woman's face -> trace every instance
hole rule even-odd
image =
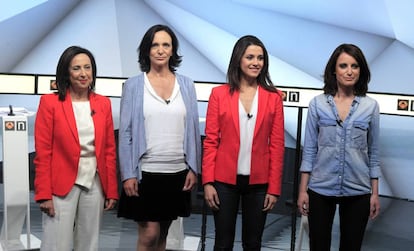
[[[172,40],[170,36],[167,32],[163,31],[159,31],[154,34],[154,36],[151,47],[149,57],[150,58],[151,66],[157,67],[164,66],[168,66],[170,57],[172,56],[172,50],[173,52],[172,44]]]
[[[88,91],[93,79],[93,73],[91,61],[88,55],[83,53],[79,54],[77,54],[71,61],[69,68],[69,70],[70,84],[72,89],[80,91],[84,90]]]
[[[348,54],[344,52],[339,55],[339,56],[336,63],[335,72],[338,86],[341,87],[352,87],[358,82],[360,74],[360,68],[358,63],[355,59],[355,58]]]
[[[246,79],[256,79],[259,75],[263,67],[264,63],[264,59],[263,50],[260,46],[254,45],[249,45],[246,49],[241,59],[240,64],[240,68],[243,75]]]

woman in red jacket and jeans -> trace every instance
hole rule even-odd
[[[240,200],[242,209],[242,241],[244,250],[260,250],[262,235],[267,214],[274,206],[280,194],[284,151],[284,123],[282,97],[270,79],[268,71],[268,54],[263,44],[258,38],[248,35],[239,39],[234,47],[227,74],[228,84],[214,88],[209,99],[207,111],[202,172],[202,180],[204,187],[205,199],[208,205],[213,209],[216,232],[214,250],[232,250],[234,241],[236,220]]]

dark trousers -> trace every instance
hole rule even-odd
[[[214,211],[215,231],[215,240],[214,251],[229,251],[233,250],[233,246],[235,234],[236,221],[240,202],[241,200],[242,218],[242,243],[244,251],[257,251],[261,249],[261,240],[266,219],[267,212],[262,211],[267,190],[267,185],[249,185],[249,176],[243,176],[239,175],[237,178],[237,184],[233,185],[217,182],[214,185],[217,191],[220,202],[220,207],[218,211]]]
[[[309,213],[308,217],[309,227],[310,249],[312,251],[329,251],[331,246],[331,241],[332,227],[337,204],[339,205],[340,233],[340,251],[359,251],[361,248],[365,230],[370,212],[370,194],[355,196],[340,197],[324,196],[317,193],[311,190],[308,190],[309,198]]]

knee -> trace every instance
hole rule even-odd
[[[157,238],[153,238],[152,236],[150,237],[146,236],[144,237],[140,235],[138,239],[138,241],[140,245],[140,246],[147,247],[156,247],[158,243]]]
[[[138,240],[138,241],[140,244],[140,246],[150,247],[154,247],[157,246],[159,237],[159,233],[156,231],[151,231],[146,230],[148,231],[139,231]]]

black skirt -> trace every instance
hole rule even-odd
[[[118,206],[118,217],[121,217],[134,220],[138,222],[145,221],[164,221],[175,220],[178,216],[183,217],[188,217],[191,212],[191,191],[182,191],[188,171],[187,169],[178,173],[156,173],[142,172],[142,179],[138,186],[139,197],[134,196],[130,197],[126,196],[124,189],[122,191]]]

